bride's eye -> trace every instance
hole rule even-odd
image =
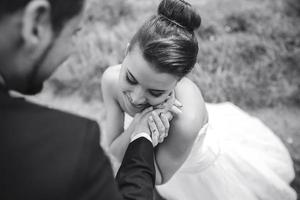
[[[149,90],[149,92],[152,96],[156,97],[160,97],[164,92],[156,91]]]
[[[133,85],[136,85],[138,82],[132,77],[127,73],[126,76],[127,83],[128,82]]]

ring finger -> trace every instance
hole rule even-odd
[[[151,116],[152,116],[155,123],[158,129],[160,135],[163,134],[164,136],[166,129],[163,122],[162,121],[157,112],[158,111],[152,111]]]
[[[150,116],[149,119],[148,123],[150,131],[151,131],[151,135],[153,146],[156,146],[158,144],[158,140],[159,134],[157,127],[154,121],[152,116]]]

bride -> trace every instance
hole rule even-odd
[[[116,168],[123,157],[130,140],[130,129],[135,126],[135,118],[147,108],[151,107],[153,110],[149,119],[149,127],[152,133],[153,144],[155,148],[156,178],[156,188],[165,199],[177,199],[238,200],[242,199],[249,200],[291,200],[296,199],[295,191],[289,186],[289,182],[295,177],[290,156],[281,141],[266,127],[258,120],[248,115],[232,104],[226,103],[216,105],[206,104],[203,99],[200,90],[192,81],[185,77],[196,64],[198,49],[198,44],[194,31],[200,26],[201,18],[188,2],[181,0],[163,0],[159,5],[158,14],[153,16],[139,29],[130,42],[124,61],[121,65],[109,67],[102,76],[102,90],[104,102],[106,109],[105,134],[103,139]]]

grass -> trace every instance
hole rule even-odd
[[[200,48],[198,59],[199,67],[190,76],[202,90],[205,98],[208,102],[214,102],[231,101],[241,106],[255,107],[276,106],[282,104],[299,104],[300,100],[300,56],[300,20],[296,10],[297,0],[267,0],[257,1],[241,0],[237,1],[233,0],[195,1],[191,1],[198,9],[203,21],[202,25],[196,33]],[[139,1],[129,0],[115,0],[104,2],[90,0],[85,17],[83,29],[78,37],[78,44],[82,50],[80,58],[73,58],[57,73],[53,76],[50,82],[57,94],[62,95],[77,92],[86,100],[101,99],[101,94],[98,90],[102,72],[109,66],[120,63],[124,56],[124,52],[128,42],[134,33],[143,22],[155,12],[158,1],[150,0]]]

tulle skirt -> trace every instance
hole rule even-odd
[[[297,200],[296,193],[289,185],[295,175],[291,158],[286,148],[277,136],[259,120],[249,115],[231,103],[223,103],[221,104],[207,104],[209,116],[209,124],[205,125],[201,130],[189,156],[183,165],[167,183],[156,187],[161,196],[169,200],[275,200]]]

